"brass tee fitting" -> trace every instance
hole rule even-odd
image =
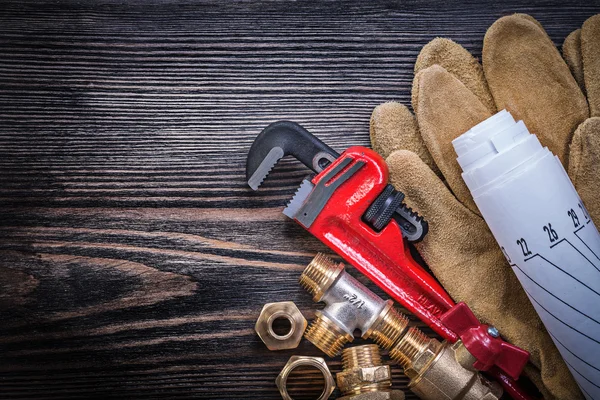
[[[376,345],[364,345],[347,348],[343,351],[342,355],[343,371],[336,374],[337,385],[343,396],[338,400],[404,400],[405,397],[403,392],[398,390],[391,390],[391,375],[390,366],[382,364],[378,346]]]
[[[404,368],[404,373],[411,379],[408,388],[424,400],[456,399],[473,400],[498,400],[502,394],[502,389],[498,384],[490,382],[481,376],[472,366],[475,360],[460,341],[451,345],[445,341],[441,343],[437,340],[429,337],[413,326],[390,351],[389,356]]]
[[[353,333],[356,329],[360,330],[363,338],[371,338],[383,348],[388,349],[398,340],[408,324],[408,319],[393,308],[393,301],[385,301],[371,291],[344,270],[343,264],[337,264],[329,258],[319,253],[306,268],[300,278],[300,283],[313,297],[314,301],[327,303],[324,309],[316,312],[316,318],[305,332],[305,337],[316,346],[331,357],[338,355],[346,343],[353,341]]]

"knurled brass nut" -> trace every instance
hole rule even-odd
[[[269,350],[277,350],[292,349],[298,347],[307,326],[307,321],[294,303],[289,301],[284,302],[270,303],[265,304],[254,327],[258,335]],[[290,324],[290,330],[287,334],[283,335],[276,334],[273,329],[273,322],[279,318],[284,318],[289,320]]]
[[[324,359],[319,357],[297,356],[292,356],[288,361],[276,379],[276,383],[281,395],[284,400],[293,400],[287,390],[287,381],[292,371],[301,366],[305,366],[317,368],[322,373],[324,380],[324,386],[323,391],[317,400],[323,400],[328,399],[335,389],[335,382],[331,373]]]
[[[336,376],[338,386],[343,393],[351,390],[355,387],[361,387],[366,385],[375,384],[380,382],[391,381],[391,373],[389,365],[382,365],[380,366],[355,368],[337,373]]]

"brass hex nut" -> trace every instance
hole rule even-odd
[[[424,371],[429,365],[433,363],[437,356],[441,353],[442,345],[439,341],[433,339],[428,342],[426,346],[413,360],[410,366],[406,367],[404,372],[406,376],[412,379],[416,377]]]
[[[276,380],[276,384],[279,390],[281,395],[284,400],[293,400],[287,390],[287,379],[293,370],[301,366],[309,366],[317,368],[323,375],[325,381],[323,392],[317,400],[323,400],[328,399],[335,389],[335,383],[332,375],[324,359],[319,357],[296,356],[292,356],[288,361],[280,373]]]
[[[299,344],[302,338],[307,325],[307,321],[294,303],[288,301],[286,302],[269,303],[265,304],[256,323],[255,328],[258,335],[265,344],[269,350],[279,350],[296,348]],[[273,330],[273,322],[278,318],[284,318],[288,319],[291,325],[290,331],[286,334],[281,336],[276,334]]]
[[[345,370],[336,374],[337,385],[342,393],[353,392],[355,389],[367,387],[372,387],[376,388],[381,386],[377,384],[387,384],[387,386],[391,385],[391,373],[389,365],[380,365],[382,366],[362,367]]]
[[[337,399],[339,400],[404,400],[405,398],[404,392],[397,390],[391,390],[389,391],[380,391],[370,392],[352,395],[344,396]]]

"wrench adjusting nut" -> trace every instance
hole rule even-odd
[[[307,321],[294,303],[289,301],[284,302],[270,303],[265,304],[256,323],[255,328],[258,335],[269,350],[280,350],[296,348],[300,342],[307,326]],[[286,334],[280,335],[273,330],[273,324],[278,318],[283,318],[288,320],[290,324],[290,330]]]
[[[288,361],[277,378],[276,383],[281,395],[284,400],[293,400],[287,390],[287,381],[292,371],[297,368],[302,366],[307,367],[313,367],[318,369],[322,373],[324,380],[324,388],[317,400],[324,400],[329,398],[335,389],[335,381],[324,359],[319,357],[305,356],[292,356]]]

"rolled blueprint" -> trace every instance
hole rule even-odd
[[[536,136],[530,133],[522,121],[516,122],[508,111],[503,110],[474,127],[452,142],[458,156],[457,160],[463,171],[462,177],[470,190],[474,200],[494,236],[586,398],[600,400],[600,235],[558,158],[539,142]]]

